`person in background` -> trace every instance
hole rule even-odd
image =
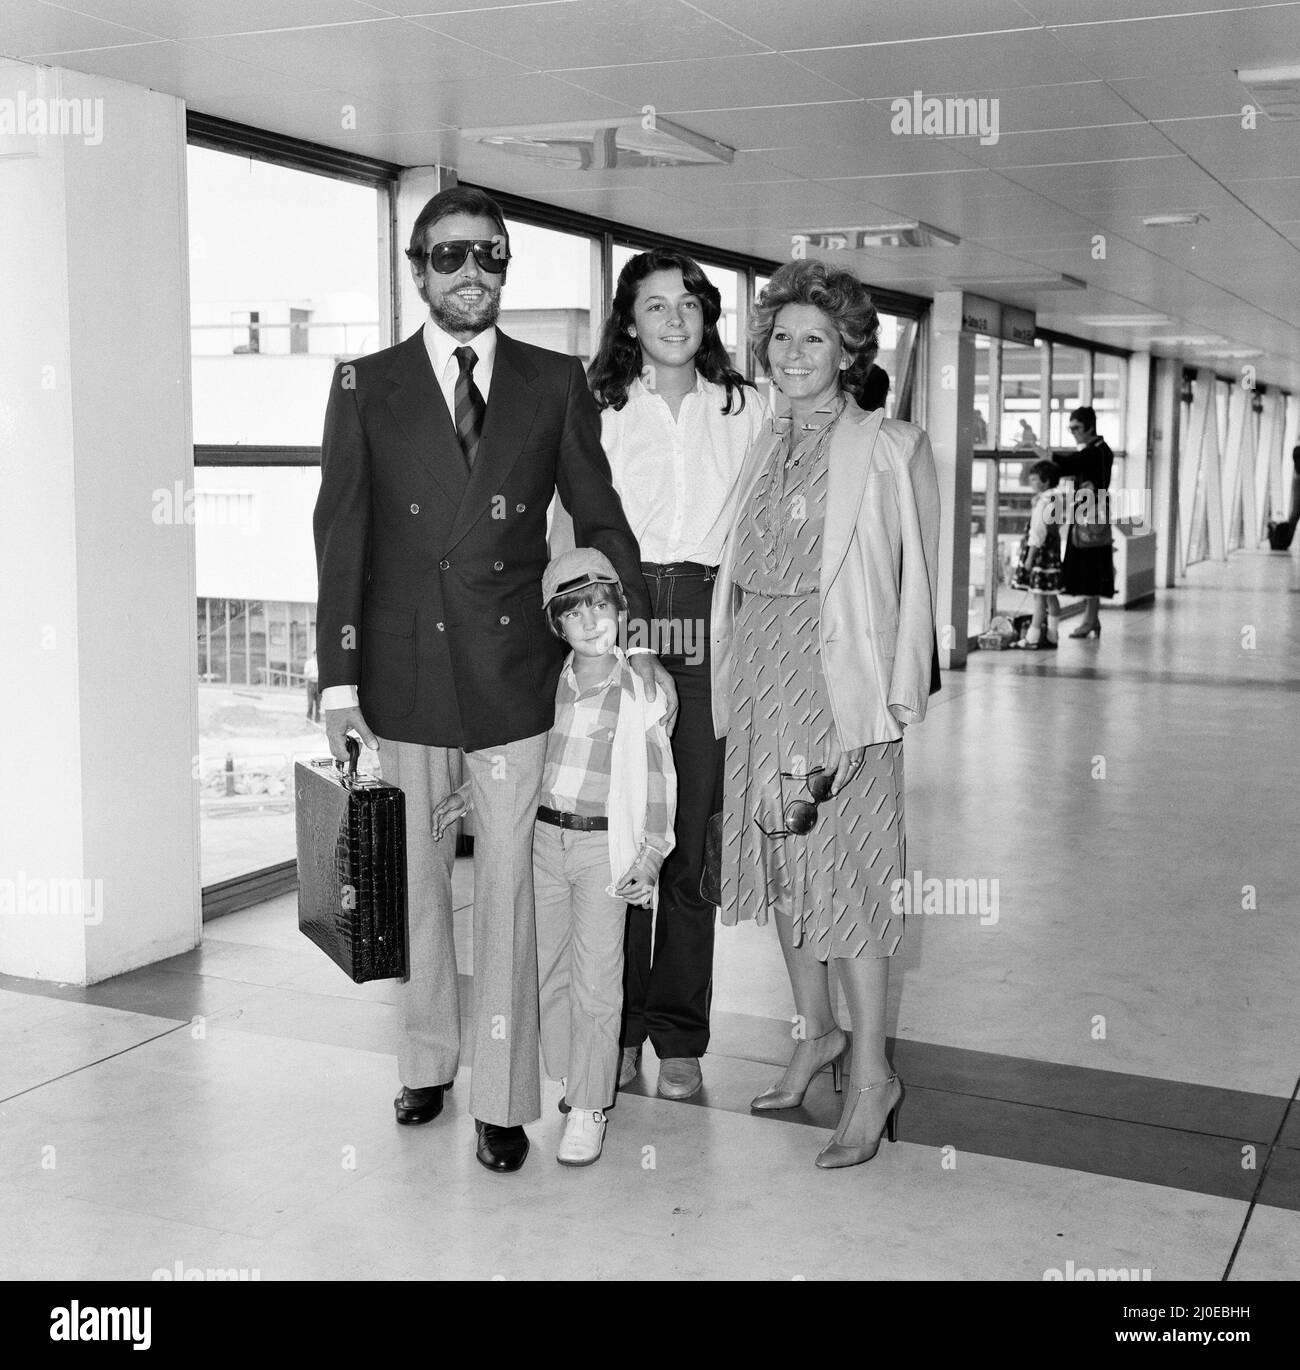
[[[306,716],[309,721],[320,722],[320,695],[318,662],[314,650],[303,665],[306,694]]]
[[[754,308],[750,336],[781,400],[746,458],[713,602],[713,691],[716,735],[726,737],[725,798],[721,868],[723,923],[774,919],[795,998],[796,1046],[782,1078],[750,1104],[759,1111],[798,1107],[815,1073],[844,1060],[850,1041],[835,1019],[829,965],[838,969],[854,1032],[851,1087],[838,1127],[815,1164],[838,1169],[871,1160],[886,1129],[892,1141],[904,1086],[886,1056],[888,965],[902,938],[898,882],[905,879],[902,752],[903,728],[924,718],[933,681],[940,511],[938,484],[929,439],[919,427],[862,410],[854,400],[877,350],[879,322],[868,292],[852,274],[811,259],[788,263],[776,272]]]
[[[1012,588],[1030,592],[1035,598],[1032,619],[1026,635],[1013,645],[1025,650],[1056,650],[1058,645],[1059,617],[1059,601],[1057,595],[1062,583],[1059,524],[1060,512],[1056,491],[1060,478],[1060,472],[1051,461],[1039,460],[1030,467],[1028,475],[1034,497],[1029,525],[1021,542],[1017,565],[1011,581]]]
[[[864,412],[872,412],[878,409],[884,409],[890,388],[890,378],[884,369],[873,363],[865,378],[860,391],[854,398]]]
[[[678,1101],[693,1096],[704,1084],[700,1062],[709,1044],[715,911],[699,892],[708,817],[721,809],[723,744],[714,738],[709,633],[716,570],[729,523],[736,480],[746,451],[766,417],[766,406],[733,365],[719,334],[721,294],[694,260],[675,250],[655,249],[632,257],[622,269],[587,379],[601,412],[601,439],[624,510],[641,549],[641,568],[652,602],[653,624],[633,624],[629,642],[635,645],[638,630],[653,628],[660,659],[676,684],[680,709],[671,741],[678,782],[675,847],[661,869],[659,917],[643,906],[628,908],[621,1088],[635,1079],[647,1036],[659,1060],[658,1094]]]
[[[1107,443],[1096,433],[1096,414],[1092,406],[1080,406],[1070,412],[1069,429],[1077,445],[1076,452],[1050,452],[1040,447],[1034,447],[1040,458],[1052,461],[1062,475],[1073,477],[1076,496],[1082,494],[1087,504],[1102,518],[1108,517],[1107,492],[1110,484],[1114,457]],[[1069,635],[1072,639],[1101,638],[1099,614],[1100,598],[1113,598],[1115,591],[1113,549],[1111,545],[1079,546],[1073,519],[1069,519],[1068,535],[1062,563],[1062,590],[1067,595],[1084,597],[1084,614],[1081,622]]]

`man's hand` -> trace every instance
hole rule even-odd
[[[834,771],[831,794],[838,794],[850,780],[854,778],[863,765],[865,757],[865,747],[858,747],[844,752],[837,757],[833,756],[828,758],[826,769]]]
[[[678,698],[675,683],[656,655],[648,652],[639,652],[628,656],[629,664],[645,685],[648,700],[653,701],[657,696],[657,688],[663,688],[668,706],[664,721],[665,731],[671,736],[678,712]]]
[[[465,816],[471,810],[470,787],[468,783],[459,789],[448,794],[432,811],[430,817],[430,832],[435,841],[439,841],[447,829],[459,819]]]
[[[336,760],[346,764],[349,759],[345,739],[350,731],[355,731],[365,746],[377,750],[378,741],[366,722],[359,705],[347,708],[323,710],[326,735],[331,753]]]

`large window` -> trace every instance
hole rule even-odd
[[[202,880],[206,889],[294,859],[293,762],[326,749],[317,711],[310,708],[306,671],[315,651],[316,569],[310,521],[319,485],[319,445],[330,380],[336,362],[376,350],[387,342],[386,189],[192,144],[188,157],[195,476],[182,513],[196,527],[198,758]]]
[[[579,357],[585,367],[593,354],[599,338],[600,318],[593,318],[593,273],[599,279],[599,240],[593,237],[555,230],[507,217],[512,261],[503,293],[500,328],[519,340]]]

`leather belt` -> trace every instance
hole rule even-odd
[[[571,813],[558,811],[545,806],[539,806],[536,816],[539,820],[561,828],[579,831],[604,831],[608,829],[608,817],[586,817]]]
[[[709,582],[716,578],[719,567],[694,562],[662,563],[641,562],[642,573],[669,578],[698,578]]]

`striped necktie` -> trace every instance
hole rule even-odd
[[[486,407],[485,402],[472,377],[472,371],[478,359],[473,347],[461,346],[454,351],[460,368],[455,387],[455,421],[458,438],[468,467],[472,469],[477,455],[481,438]]]

